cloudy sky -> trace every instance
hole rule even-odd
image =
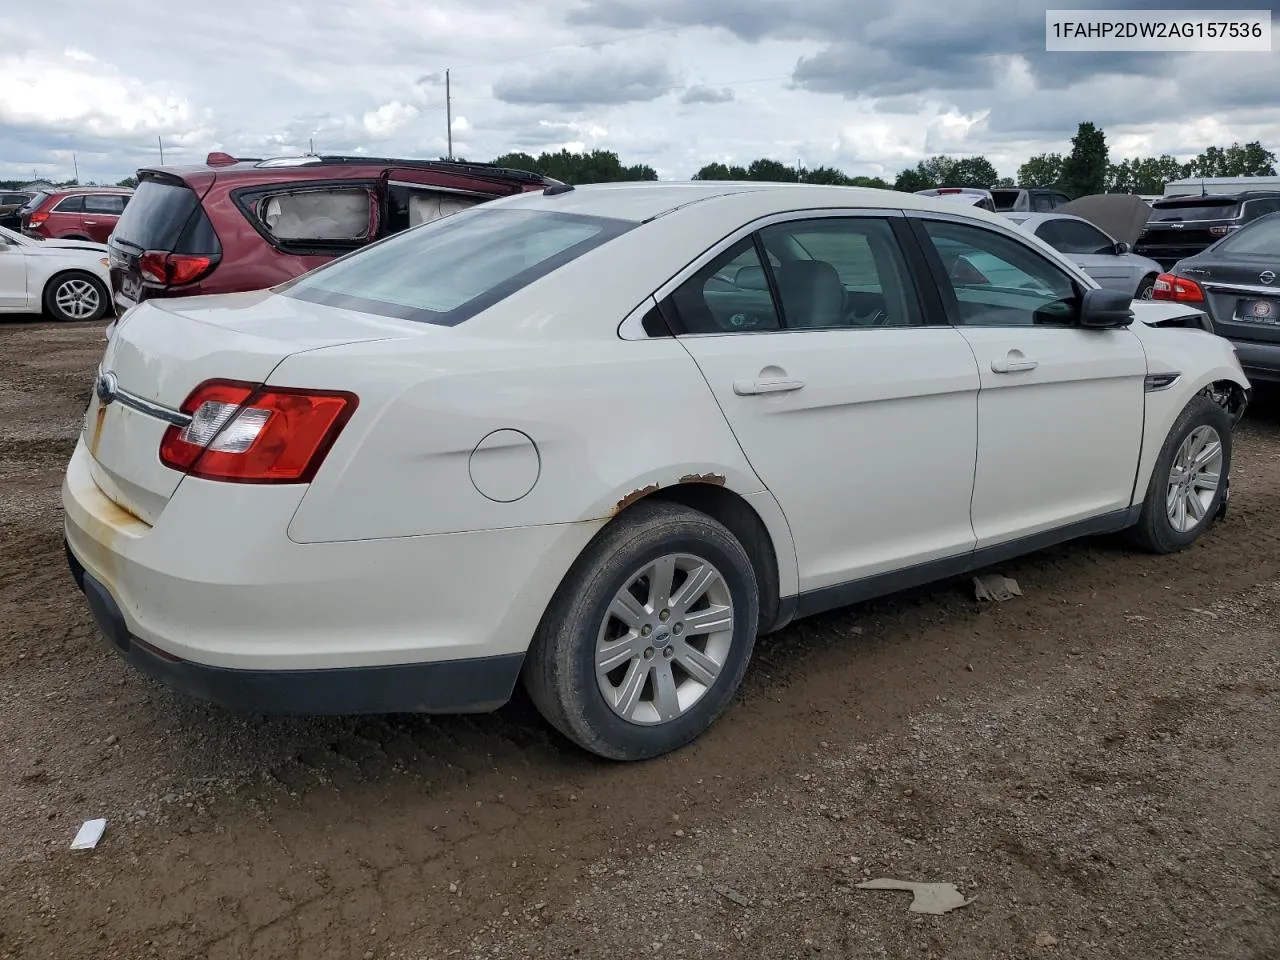
[[[527,0],[522,5],[474,0],[234,0],[176,6],[141,0],[6,0],[0,4],[0,179],[32,176],[70,177],[74,151],[82,179],[116,180],[158,160],[157,137],[163,137],[166,161],[199,160],[212,148],[254,157],[316,151],[438,157],[446,151],[443,69],[452,68],[454,154],[484,161],[508,150],[611,148],[627,163],[648,162],[665,178],[686,178],[708,161],[743,162],[765,155],[788,163],[833,164],[852,174],[888,176],[932,153],[985,154],[1006,175],[1031,153],[1065,149],[1078,121],[1091,119],[1106,129],[1113,158],[1163,152],[1189,157],[1209,145],[1257,139],[1280,151],[1280,54],[1089,54],[1044,52],[1044,8],[1069,4],[1022,0]],[[1206,8],[1224,0],[1125,0],[1096,8]]]

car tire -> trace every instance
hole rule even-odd
[[[1148,552],[1164,554],[1182,550],[1194,543],[1220,514],[1228,491],[1232,448],[1232,418],[1221,406],[1202,394],[1192,399],[1181,413],[1167,436],[1155,464],[1138,522],[1130,531],[1130,538],[1135,545]],[[1216,474],[1216,482],[1210,495],[1205,479]],[[1197,469],[1194,464],[1207,456],[1208,463]],[[1218,444],[1217,452],[1211,455],[1210,444]]]
[[[1146,276],[1139,285],[1134,295],[1134,299],[1141,300],[1151,300],[1153,297],[1153,293],[1156,280],[1155,276]]]
[[[758,630],[758,586],[751,560],[740,542],[721,524],[701,512],[661,501],[642,501],[626,511],[602,530],[573,565],[548,607],[526,658],[523,680],[531,699],[548,722],[574,743],[604,758],[630,761],[648,759],[676,750],[702,734],[726,710],[745,673]],[[652,605],[652,584],[666,578],[673,587],[656,595],[671,597],[668,619]],[[681,588],[692,581],[696,591],[705,579],[710,585],[693,596],[681,597]],[[723,623],[727,603],[729,623]]]
[[[46,285],[43,297],[44,311],[54,319],[63,322],[92,322],[101,319],[106,313],[110,304],[108,291],[101,281],[90,273],[79,271],[68,271],[55,276]]]

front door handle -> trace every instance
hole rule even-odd
[[[97,220],[84,220],[81,222],[85,225],[97,225]]]
[[[991,361],[991,370],[996,373],[1013,373],[1034,370],[1039,365],[1036,361],[1027,359],[1019,350],[1011,350],[1005,358]]]
[[[790,392],[801,389],[805,384],[804,380],[785,378],[762,378],[753,380],[738,380],[733,383],[733,390],[736,395],[743,396]]]

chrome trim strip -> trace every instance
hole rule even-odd
[[[192,420],[191,415],[156,404],[123,390],[117,388],[112,400],[144,414],[179,427],[186,427]]]
[[[1243,284],[1232,284],[1208,282],[1199,283],[1202,288],[1216,292],[1228,293],[1235,292],[1266,295],[1273,298],[1280,296],[1280,286],[1266,286]]]
[[[1181,373],[1167,373],[1150,375],[1145,377],[1144,386],[1145,392],[1149,393],[1162,391],[1170,388],[1179,381],[1181,377]]]

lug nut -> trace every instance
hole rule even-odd
[[[652,632],[652,627],[646,623],[642,627],[640,632],[642,636],[648,637]]]
[[[654,648],[650,647],[645,649],[643,655],[645,659],[653,659],[655,652]]]
[[[683,623],[676,623],[673,628],[673,632],[675,635],[679,635],[683,632],[684,628]]]
[[[666,623],[670,616],[670,611],[664,608],[659,614],[659,618],[662,622]]]
[[[674,647],[668,646],[663,649],[663,656],[669,660],[673,658],[674,654]]]

